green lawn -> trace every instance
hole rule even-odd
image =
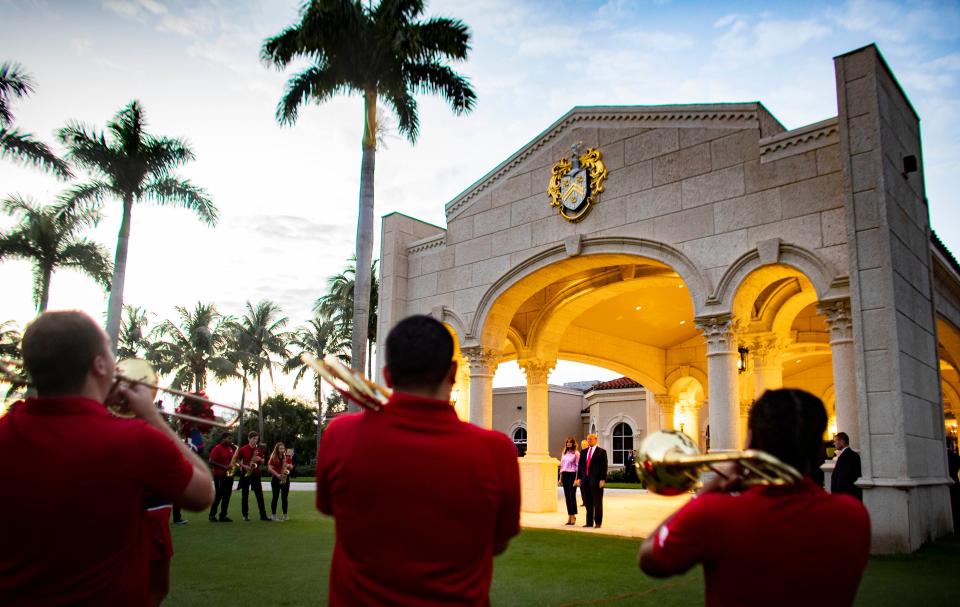
[[[204,514],[188,514],[189,525],[173,527],[175,550],[172,571],[172,591],[165,605],[215,606],[232,604],[258,606],[325,605],[330,555],[334,537],[332,520],[320,516],[313,508],[312,493],[294,492],[290,493],[290,521],[280,523],[240,522],[238,492],[231,501],[231,514],[238,522],[227,524],[209,524]],[[648,579],[634,566],[639,540],[541,530],[525,530],[496,561],[491,598],[493,605],[601,605],[607,606],[654,605],[658,607],[703,605],[702,575],[698,569],[684,576],[663,580]],[[861,606],[950,605],[960,566],[960,540],[954,536],[908,556],[871,558],[856,604]],[[825,544],[824,567],[837,556]]]

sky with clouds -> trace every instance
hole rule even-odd
[[[279,302],[295,327],[309,319],[312,303],[353,252],[359,174],[362,100],[352,96],[303,109],[295,127],[279,128],[273,115],[287,76],[259,62],[260,44],[296,19],[299,1],[289,0],[0,0],[0,60],[20,62],[34,78],[36,92],[13,106],[17,126],[53,144],[53,131],[72,119],[100,128],[122,107],[136,98],[145,106],[150,132],[187,138],[198,158],[179,172],[207,190],[221,211],[221,223],[211,230],[182,210],[144,206],[134,208],[125,300],[167,318],[176,306],[212,301],[226,314],[240,314],[245,302],[268,298]],[[859,0],[796,3],[617,0],[600,1],[438,0],[429,3],[425,14],[461,18],[472,30],[472,54],[455,68],[468,77],[478,93],[478,107],[468,116],[454,116],[440,98],[420,97],[421,134],[416,147],[393,135],[377,156],[376,216],[397,211],[444,226],[443,205],[575,106],[760,101],[789,129],[837,115],[832,57],[875,41],[922,119],[927,190],[933,227],[953,251],[960,253],[960,125],[955,116],[960,100],[960,2]],[[33,315],[30,268],[24,261],[0,264],[0,320],[26,321]],[[99,317],[106,308],[105,296],[86,278],[64,270],[53,277],[50,307],[80,307]],[[0,160],[0,197],[16,193],[49,202],[66,186],[52,177]],[[113,251],[120,218],[120,205],[111,201],[92,236]],[[595,373],[562,366],[550,381],[582,379]],[[498,386],[521,382],[521,374],[506,367],[497,376]],[[11,223],[0,216],[0,229]]]

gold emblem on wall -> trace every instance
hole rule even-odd
[[[602,159],[602,153],[597,148],[588,148],[584,154],[580,153],[581,143],[572,145],[571,158],[562,158],[552,167],[552,174],[547,192],[551,199],[551,206],[557,207],[561,217],[572,222],[578,222],[584,219],[592,207],[599,202],[599,196],[604,190],[604,183],[608,176],[608,172]]]

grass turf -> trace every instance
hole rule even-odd
[[[290,492],[290,521],[281,523],[241,522],[239,514],[239,491],[231,499],[231,514],[237,522],[209,524],[204,513],[187,515],[190,525],[172,527],[175,549],[171,575],[171,592],[164,605],[207,607],[232,604],[270,606],[326,605],[328,572],[334,536],[333,521],[318,514],[313,507],[313,492]],[[513,540],[506,554],[496,558],[491,597],[493,605],[611,606],[652,605],[659,607],[703,605],[702,575],[699,567],[683,576],[657,581],[643,575],[634,564],[640,540],[606,536],[529,529]],[[960,540],[955,536],[924,548],[914,555],[871,557],[856,601],[857,606],[954,605],[951,596],[960,566]],[[840,558],[825,540],[824,567],[829,567],[832,558]],[[816,583],[815,578],[796,583]],[[745,583],[749,583],[749,572],[744,572]]]

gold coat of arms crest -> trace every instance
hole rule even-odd
[[[608,175],[600,149],[590,148],[581,154],[581,143],[572,145],[572,152],[569,158],[564,157],[553,166],[551,177],[547,192],[551,200],[551,206],[557,207],[561,217],[572,222],[578,222],[584,219],[594,204],[598,203],[600,194],[604,191],[604,183]]]

